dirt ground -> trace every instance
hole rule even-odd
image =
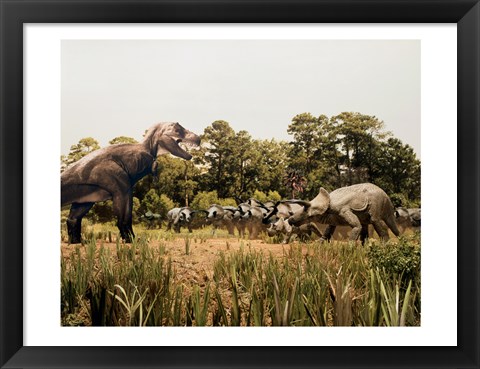
[[[249,240],[227,235],[226,232],[213,236],[201,230],[195,230],[192,234],[183,229],[181,234],[165,233],[161,230],[139,230],[139,234],[149,238],[149,247],[157,250],[160,246],[164,247],[164,256],[172,260],[178,282],[183,282],[187,285],[197,284],[202,287],[213,278],[214,264],[222,251],[226,256],[242,247],[247,251],[263,252],[268,257],[271,253],[274,258],[282,258],[289,253],[291,247],[299,248],[300,243],[295,239],[288,244],[266,242],[262,239]],[[68,262],[71,253],[78,248],[84,254],[86,247],[79,245],[71,245],[61,242],[62,257]],[[339,227],[334,237],[337,241],[346,242],[350,229],[346,227]],[[113,256],[116,252],[116,243],[97,240],[97,251],[102,244],[104,248],[109,249]],[[190,237],[189,254],[186,253],[185,238]],[[302,254],[307,254],[307,246],[302,243]],[[315,244],[320,243],[318,239],[310,241]]]
[[[228,254],[243,247],[247,251],[255,251],[264,253],[267,257],[271,253],[274,257],[282,258],[289,251],[291,247],[298,247],[299,243],[295,242],[288,244],[275,244],[267,243],[262,240],[246,240],[235,238],[210,238],[205,240],[192,238],[190,242],[189,253],[186,255],[185,239],[181,237],[170,240],[153,240],[149,242],[150,247],[157,249],[162,245],[165,249],[165,256],[171,259],[177,276],[177,281],[202,286],[213,278],[213,266],[221,251],[228,255]],[[65,260],[69,260],[71,253],[79,247],[82,253],[85,252],[85,246],[62,243],[61,246],[62,255]],[[116,244],[97,240],[97,251],[103,244],[103,247],[110,250],[113,255],[116,251]],[[307,248],[303,247],[303,252],[307,253]]]

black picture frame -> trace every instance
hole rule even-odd
[[[479,368],[479,210],[479,130],[480,6],[477,0],[328,0],[324,1],[304,0],[240,1],[228,0],[162,0],[136,1],[0,0],[1,42],[0,115],[0,367],[5,368],[201,368],[264,368],[269,367],[296,368],[313,367],[348,368]],[[102,347],[37,347],[23,346],[23,234],[28,231],[23,228],[23,25],[27,23],[164,23],[447,23],[457,23],[458,51],[458,271],[458,345],[454,347],[165,347],[108,347],[108,342]],[[446,227],[439,225],[439,233]]]

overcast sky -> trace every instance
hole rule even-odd
[[[227,120],[235,131],[245,129],[255,138],[274,138],[288,140],[287,127],[296,114],[308,112],[316,116],[323,114],[330,116],[349,111],[373,115],[384,121],[387,130],[412,147],[420,158],[420,42],[415,40],[370,41],[306,40],[247,40],[243,41],[197,40],[125,40],[63,40],[61,50],[61,78],[62,110],[61,154],[67,154],[71,146],[84,137],[94,137],[103,148],[112,138],[123,135],[141,140],[144,130],[156,122],[175,121],[199,135],[215,120]]]

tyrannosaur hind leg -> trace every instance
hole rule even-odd
[[[67,223],[67,227],[69,239],[69,243],[72,244],[81,243],[81,225],[82,219],[94,205],[93,201],[88,203],[73,203],[71,206],[69,215],[66,222]]]
[[[121,238],[127,243],[131,243],[134,235],[132,224],[132,218],[133,198],[130,190],[127,194],[117,194],[113,196],[113,211],[117,219],[117,226],[120,232]]]

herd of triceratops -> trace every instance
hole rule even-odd
[[[388,230],[386,226],[397,236],[408,228],[420,230],[421,210],[400,208],[394,209],[388,196],[378,187],[369,183],[364,183],[338,189],[329,194],[325,192],[321,198],[317,197],[310,202],[292,199],[274,202],[270,201],[263,203],[255,199],[251,198],[244,202],[240,202],[237,207],[214,204],[205,210],[195,210],[189,207],[173,208],[167,214],[167,230],[180,231],[182,227],[186,228],[191,232],[195,229],[208,225],[212,225],[212,235],[219,228],[225,228],[230,235],[235,235],[235,229],[241,239],[247,235],[251,239],[258,238],[261,232],[265,232],[270,236],[283,235],[283,243],[288,243],[293,235],[303,238],[309,238],[315,234],[321,241],[329,241],[336,233],[337,239],[346,239],[355,240],[359,237],[363,244],[367,237],[371,236],[368,226],[372,223],[374,229],[383,240],[388,239]],[[341,189],[341,194],[336,193]]]
[[[388,229],[397,236],[408,227],[420,228],[420,209],[395,208],[386,193],[376,185],[369,183],[362,183],[337,189],[329,193],[321,187],[318,194],[312,201],[291,199],[275,202],[262,203],[254,199],[239,203],[237,207],[213,204],[208,209],[194,210],[188,207],[170,209],[167,215],[168,228],[179,232],[182,226],[192,231],[193,228],[212,224],[213,232],[220,227],[225,227],[231,235],[237,230],[240,237],[245,237],[247,232],[250,239],[256,239],[262,231],[271,235],[284,234],[284,242],[289,242],[292,235],[307,236],[315,234],[322,240],[330,240],[336,231],[349,231],[349,239],[354,241],[358,239],[363,243],[368,236],[370,224],[383,241],[389,238]],[[200,138],[177,123],[159,123],[149,129],[141,143],[135,144],[117,144],[92,152],[67,168],[61,175],[61,205],[71,205],[67,223],[69,243],[81,243],[81,221],[96,202],[105,201],[111,199],[121,237],[127,242],[131,242],[134,235],[132,224],[132,215],[133,203],[132,191],[136,182],[148,174],[156,175],[156,156],[169,153],[189,161],[192,157],[180,144],[199,146]],[[155,213],[146,213],[143,218],[151,221],[159,218]]]

